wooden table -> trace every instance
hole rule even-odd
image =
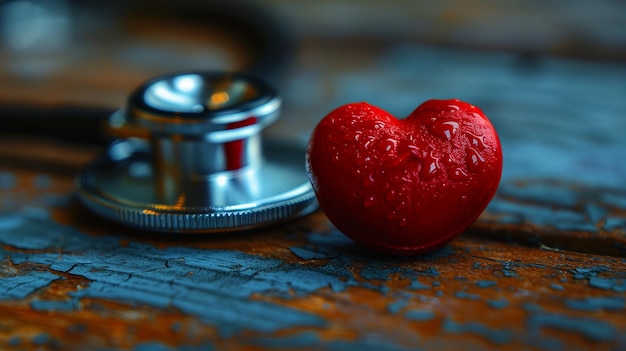
[[[325,114],[342,103],[366,100],[402,117],[427,98],[459,98],[480,106],[494,123],[502,139],[505,161],[503,181],[491,205],[469,230],[442,250],[421,257],[401,258],[381,256],[358,247],[335,229],[321,211],[300,219],[261,230],[206,236],[165,235],[126,229],[93,216],[74,201],[72,176],[97,150],[0,136],[0,350],[211,350],[327,349],[332,350],[486,350],[626,350],[626,137],[626,65],[444,49],[411,44],[380,46],[310,42],[298,49],[293,63],[274,81],[285,100],[283,120],[269,130],[267,137],[290,137],[304,144],[312,127]],[[105,92],[101,105],[124,104],[116,98],[131,89],[116,87]],[[61,96],[83,88],[67,84],[53,94]],[[28,82],[21,82],[11,89],[28,93]]]

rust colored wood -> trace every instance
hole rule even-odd
[[[502,139],[505,160],[502,184],[490,206],[466,233],[441,250],[425,256],[402,258],[382,256],[362,249],[336,230],[321,211],[300,219],[260,230],[209,236],[168,235],[132,230],[105,221],[84,210],[73,198],[73,176],[98,149],[0,134],[0,350],[197,350],[218,349],[241,350],[302,349],[357,350],[456,349],[565,350],[626,350],[626,209],[626,142],[621,132],[625,129],[626,66],[511,54],[467,52],[402,43],[377,46],[308,41],[298,50],[295,62],[276,80],[285,102],[282,121],[268,132],[268,137],[290,137],[304,143],[316,122],[337,105],[364,100],[403,117],[425,99],[458,97],[482,108],[494,123]],[[3,101],[32,99],[43,107],[67,100],[116,108],[139,76],[103,70],[93,80],[79,73],[81,65],[74,74],[54,76],[38,89],[30,90],[28,81],[19,81],[15,90],[5,83],[0,89]],[[73,95],[82,85],[93,86],[88,93]],[[56,88],[46,99],[48,87]],[[15,78],[5,74],[4,83]]]
[[[442,250],[426,256],[400,259],[376,255],[359,248],[334,229],[321,211],[297,221],[259,231],[210,237],[176,237],[131,231],[102,221],[75,204],[71,198],[72,184],[68,177],[44,175],[19,169],[3,169],[1,181],[3,190],[0,235],[2,243],[0,313],[3,317],[0,340],[7,349],[81,349],[85,347],[111,349],[204,349],[212,347],[230,349],[320,348],[339,349],[504,349],[618,349],[624,346],[626,274],[626,261],[623,257],[562,251],[532,242],[529,246],[503,240],[507,233],[521,230],[493,225],[495,215],[488,211],[467,233]],[[531,231],[535,237],[551,238],[555,230],[543,231],[538,227]],[[566,241],[578,241],[580,236],[571,232]],[[499,232],[503,237],[484,235],[485,231]]]

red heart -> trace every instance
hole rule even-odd
[[[320,205],[330,220],[341,232],[362,245],[385,252],[400,255],[420,254],[436,249],[448,243],[472,224],[485,208],[495,193],[501,177],[502,157],[500,142],[495,129],[479,108],[459,100],[430,100],[422,104],[405,119],[400,120],[383,110],[365,103],[355,103],[342,106],[328,114],[313,131],[307,150],[307,171]]]

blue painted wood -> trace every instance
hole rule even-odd
[[[401,116],[409,113],[422,99],[456,96],[481,106],[494,121],[502,139],[505,155],[505,172],[502,185],[488,209],[468,232],[438,252],[415,258],[395,258],[376,255],[357,246],[332,227],[322,213],[266,230],[205,238],[171,238],[124,229],[103,222],[75,206],[69,177],[0,165],[0,314],[4,317],[0,335],[0,348],[17,349],[55,348],[79,350],[83,343],[106,350],[160,350],[319,348],[339,350],[468,349],[568,349],[573,348],[626,349],[626,258],[625,139],[621,137],[626,114],[624,66],[540,58],[529,67],[513,54],[478,54],[408,45],[370,54],[368,62],[334,68],[322,54],[296,72],[284,86],[287,117],[274,133],[295,133],[305,140],[313,123],[335,106],[349,101],[367,100]],[[301,98],[303,85],[310,99]]]
[[[61,319],[64,314],[81,313],[85,299],[119,302],[128,311],[145,306],[155,313],[171,309],[217,331],[221,340],[237,339],[244,346],[267,348],[282,347],[326,347],[336,349],[403,349],[423,345],[448,348],[460,339],[478,345],[524,345],[541,349],[565,348],[568,343],[546,336],[548,330],[579,335],[592,345],[626,346],[622,332],[625,325],[619,321],[625,310],[626,259],[542,251],[541,259],[516,254],[511,261],[507,246],[466,238],[425,257],[399,259],[375,255],[362,249],[331,227],[324,226],[321,231],[306,229],[297,222],[287,226],[288,230],[274,238],[277,250],[283,245],[282,253],[266,254],[219,248],[223,243],[237,245],[236,239],[221,238],[208,242],[186,241],[184,246],[175,240],[151,242],[123,235],[94,236],[54,221],[55,208],[40,207],[36,211],[28,208],[3,210],[0,220],[0,236],[3,278],[0,282],[0,307],[15,301],[25,301],[35,314],[56,313]],[[329,309],[343,308],[354,313],[346,327],[357,333],[357,338],[327,339],[322,331],[337,328],[337,323],[320,311],[320,307],[306,307],[295,302],[322,299]],[[52,283],[72,276],[84,279],[83,288],[66,292],[62,298],[47,299],[39,293]],[[377,324],[357,327],[362,318],[374,321],[377,317],[395,321],[394,330],[403,335],[417,333],[415,340],[398,339],[385,328],[379,329]],[[496,325],[485,316],[524,310],[525,324],[500,322]],[[56,340],[53,331],[32,336],[31,344],[66,345],[67,340]],[[174,349],[157,336],[153,341],[138,342],[132,349]],[[438,332],[425,340],[410,324],[438,325]],[[483,311],[484,316],[461,317],[464,309]],[[21,334],[16,330],[4,344],[14,344]],[[381,305],[357,297],[366,293]],[[528,279],[542,280],[531,285],[521,284]],[[251,240],[267,245],[259,238],[252,236]],[[14,200],[23,196],[16,190]],[[252,331],[253,337],[241,338]],[[39,202],[36,196],[27,202]]]

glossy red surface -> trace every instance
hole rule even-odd
[[[502,153],[498,135],[490,122],[479,108],[456,99],[448,100],[430,100],[422,104],[405,119],[398,119],[382,109],[363,103],[347,104],[331,112],[318,124],[311,137],[307,154],[308,172],[322,208],[335,226],[358,243],[383,252],[401,255],[421,254],[438,248],[454,239],[476,220],[494,195],[502,175]]]

